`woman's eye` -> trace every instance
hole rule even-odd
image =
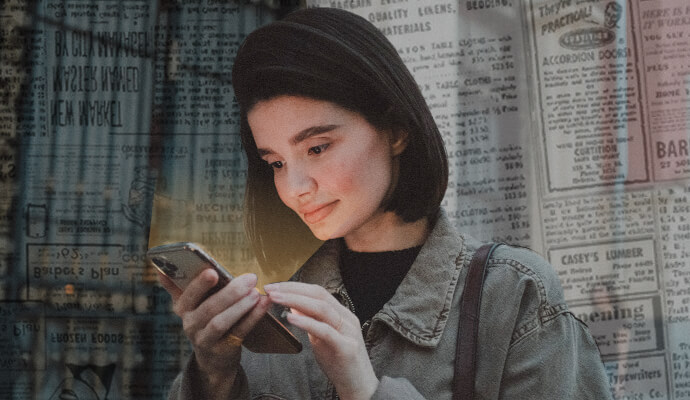
[[[268,163],[271,168],[275,169],[279,169],[283,167],[283,165],[282,161],[274,161],[276,162]]]
[[[309,154],[319,154],[327,148],[328,148],[329,144],[321,144],[323,145],[314,146],[309,148],[308,153]]]

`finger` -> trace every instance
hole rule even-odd
[[[231,306],[245,296],[251,291],[256,291],[255,287],[257,280],[257,276],[254,274],[245,274],[234,279],[222,289],[215,293],[198,306],[200,312],[212,316],[220,313]]]
[[[231,333],[239,337],[244,338],[265,315],[272,304],[267,296],[260,296],[258,301],[254,307],[241,319],[231,329]]]
[[[264,289],[269,296],[274,293],[292,293],[306,296],[323,301],[334,306],[343,306],[333,295],[320,285],[297,282],[289,282],[282,282],[269,284],[264,286]]]
[[[253,274],[248,274],[239,277],[230,282],[227,286],[203,301],[196,309],[180,314],[183,321],[183,327],[188,336],[195,336],[197,331],[204,329],[215,316],[229,309],[232,309],[233,305],[241,300],[252,292],[257,292],[254,287],[257,277]]]
[[[181,295],[183,291],[167,276],[163,274],[163,273],[156,269],[158,275],[159,281],[166,291],[171,295],[173,302],[177,301]]]
[[[305,295],[310,297],[322,299],[333,298],[333,297],[326,289],[319,285],[315,284],[310,284],[299,282],[285,281],[287,282],[281,282],[264,285],[264,290],[268,293],[274,292],[293,293]]]
[[[183,295],[179,297],[179,301],[174,306],[174,310],[176,314],[180,315],[193,310],[199,305],[208,291],[215,286],[218,281],[218,276],[217,272],[210,268],[207,268],[191,281],[189,285],[184,290]]]
[[[352,339],[342,334],[330,325],[307,316],[294,314],[291,313],[287,315],[288,322],[295,326],[304,330],[309,334],[310,340],[314,344],[321,341],[333,347],[346,346],[351,345]]]
[[[252,291],[231,307],[213,317],[203,329],[198,334],[195,339],[197,346],[202,345],[208,345],[216,342],[222,339],[235,324],[249,311],[256,305],[259,300],[260,294],[256,291]]]
[[[289,307],[298,313],[329,324],[335,327],[341,325],[344,319],[343,313],[351,313],[345,307],[338,303],[333,304],[329,301],[314,298],[299,294],[280,292],[275,291],[268,294],[272,302],[280,304]]]

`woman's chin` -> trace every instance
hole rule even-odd
[[[309,227],[313,235],[318,239],[322,241],[324,241],[338,237],[333,234],[333,232],[332,231],[324,229],[315,228],[310,226],[311,227]]]
[[[325,223],[328,221],[320,221],[319,223],[313,224],[306,224],[314,236],[318,239],[322,241],[338,238],[343,236],[342,229],[339,229],[331,224]]]

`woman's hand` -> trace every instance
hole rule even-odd
[[[292,308],[287,318],[289,322],[307,332],[317,361],[324,372],[333,383],[342,399],[369,399],[376,390],[378,383],[366,350],[359,320],[351,311],[341,304],[327,291],[321,286],[296,282],[283,282],[264,286],[264,290],[268,293],[270,301]]]
[[[211,269],[206,269],[195,278],[183,292],[167,277],[159,272],[160,282],[173,298],[173,311],[182,319],[183,329],[193,346],[200,375],[212,389],[207,391],[216,394],[220,392],[229,392],[238,370],[241,351],[240,343],[233,341],[231,337],[243,338],[266,312],[271,303],[266,296],[261,296],[255,288],[257,277],[253,274],[242,275],[230,281],[230,283],[216,293],[204,300],[205,294],[218,283],[218,273]]]

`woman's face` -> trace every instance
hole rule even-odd
[[[404,149],[404,141],[394,140],[390,131],[377,130],[359,114],[345,109],[333,103],[304,97],[282,96],[257,103],[248,114],[248,121],[260,155],[273,168],[275,186],[282,201],[304,221],[316,237],[323,240],[351,235],[380,228],[378,222],[384,213],[381,207],[383,200],[393,191],[395,167],[393,159]]]

